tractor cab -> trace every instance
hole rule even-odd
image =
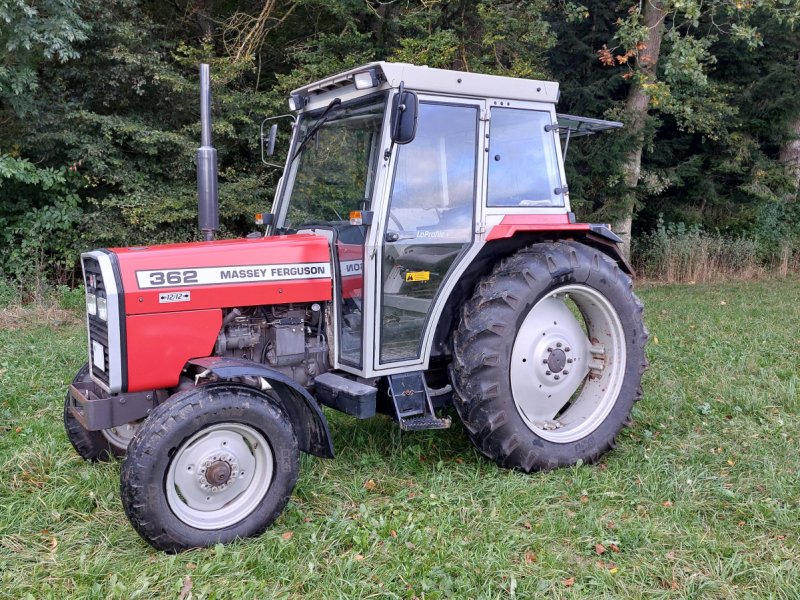
[[[494,227],[509,218],[569,224],[570,210],[559,135],[582,128],[580,120],[560,126],[554,107],[559,93],[557,83],[448,71],[405,64],[379,62],[366,65],[295,90],[289,100],[294,113],[291,143],[274,205],[271,233],[313,232],[330,238],[335,274],[335,368],[366,378],[427,368],[433,349],[436,326],[457,283],[484,246]],[[274,148],[274,128],[269,145]]]

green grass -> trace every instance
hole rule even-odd
[[[605,456],[599,464],[530,475],[500,470],[475,454],[458,425],[445,432],[403,434],[387,419],[362,422],[328,412],[339,458],[332,461],[305,457],[296,491],[286,511],[263,537],[171,557],[151,550],[127,523],[118,498],[118,464],[87,464],[74,455],[61,426],[62,399],[67,383],[85,359],[83,326],[62,320],[54,327],[28,315],[24,328],[0,330],[0,597],[177,598],[185,581],[192,581],[192,598],[485,598],[530,597],[800,598],[800,418],[799,386],[800,344],[800,280],[695,286],[650,287],[641,291],[652,339],[644,399],[635,409],[633,426],[623,432],[618,449]]]

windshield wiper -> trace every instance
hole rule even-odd
[[[306,144],[317,132],[327,119],[329,115],[335,107],[341,105],[341,98],[334,98],[329,104],[319,118],[316,123],[307,133],[303,139],[299,144],[295,153],[292,158],[292,160],[296,159]]]

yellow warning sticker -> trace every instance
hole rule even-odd
[[[405,277],[405,282],[418,282],[429,281],[430,277],[430,271],[419,271],[417,272],[406,272]]]

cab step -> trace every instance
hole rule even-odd
[[[416,431],[430,429],[448,429],[452,421],[448,418],[440,418],[436,417],[422,370],[388,376],[389,392],[393,402],[398,423],[401,429],[405,431]]]
[[[316,397],[319,402],[325,405],[361,419],[373,417],[376,413],[376,406],[377,388],[329,372],[325,372],[315,378]]]

